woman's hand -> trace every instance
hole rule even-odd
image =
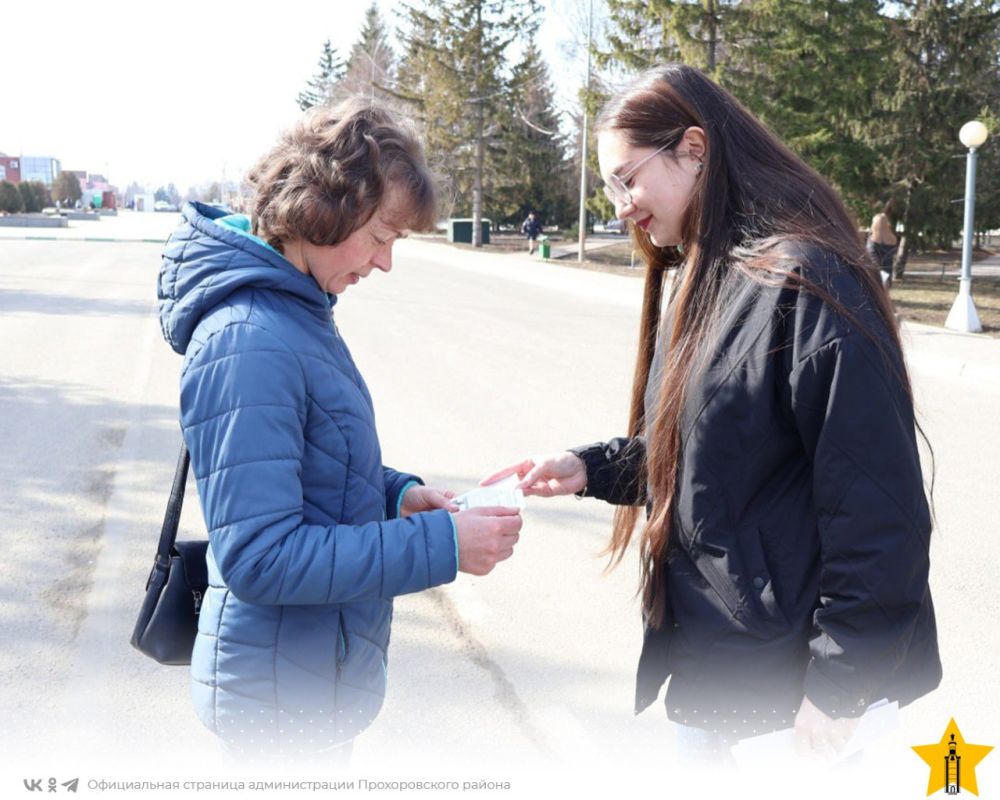
[[[527,459],[518,464],[509,466],[483,479],[479,485],[487,485],[516,473],[521,480],[518,486],[525,495],[547,497],[571,494],[581,491],[587,484],[586,468],[583,460],[569,451]]]
[[[859,718],[844,718],[834,719],[829,717],[804,697],[796,718],[794,727],[796,751],[800,756],[819,758],[829,761],[841,753],[853,734],[859,722]]]
[[[404,518],[420,512],[444,509],[453,512],[460,510],[452,501],[456,492],[418,485],[414,485],[405,492],[400,508],[400,517]]]

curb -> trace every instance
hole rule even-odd
[[[110,242],[133,243],[144,243],[165,244],[166,239],[152,238],[145,238],[127,239],[108,237],[77,237],[55,236],[44,236],[26,235],[24,236],[0,236],[0,242],[7,240],[22,241],[62,241],[85,242],[96,242],[105,243]]]

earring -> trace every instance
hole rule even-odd
[[[700,161],[697,163],[696,170],[696,174],[701,174],[704,168],[704,163]]]

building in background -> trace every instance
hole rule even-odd
[[[21,159],[19,156],[8,156],[4,153],[0,153],[0,180],[4,180],[17,184],[21,182],[21,169],[20,165]]]
[[[116,196],[118,192],[117,188],[109,183],[103,174],[89,173],[85,170],[65,170],[76,177],[80,184],[82,205],[87,208],[115,208],[117,204]]]
[[[22,156],[20,159],[21,181],[39,181],[50,187],[61,170],[60,160],[46,156]]]
[[[103,175],[99,174],[90,174],[87,178],[85,188],[95,190],[106,191],[114,189]]]

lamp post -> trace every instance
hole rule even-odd
[[[578,262],[583,262],[585,258],[586,227],[587,217],[586,205],[587,191],[587,166],[588,140],[588,116],[586,102],[583,108],[581,152],[581,167],[578,230]],[[588,101],[591,84],[591,56],[593,32],[593,0],[590,0],[588,18],[586,90]]]
[[[962,259],[959,291],[945,323],[947,328],[965,332],[980,332],[982,329],[971,294],[971,284],[972,242],[974,234],[974,216],[977,149],[983,145],[988,137],[988,130],[980,121],[970,121],[963,126],[958,134],[962,144],[968,148],[966,177],[964,225]]]

